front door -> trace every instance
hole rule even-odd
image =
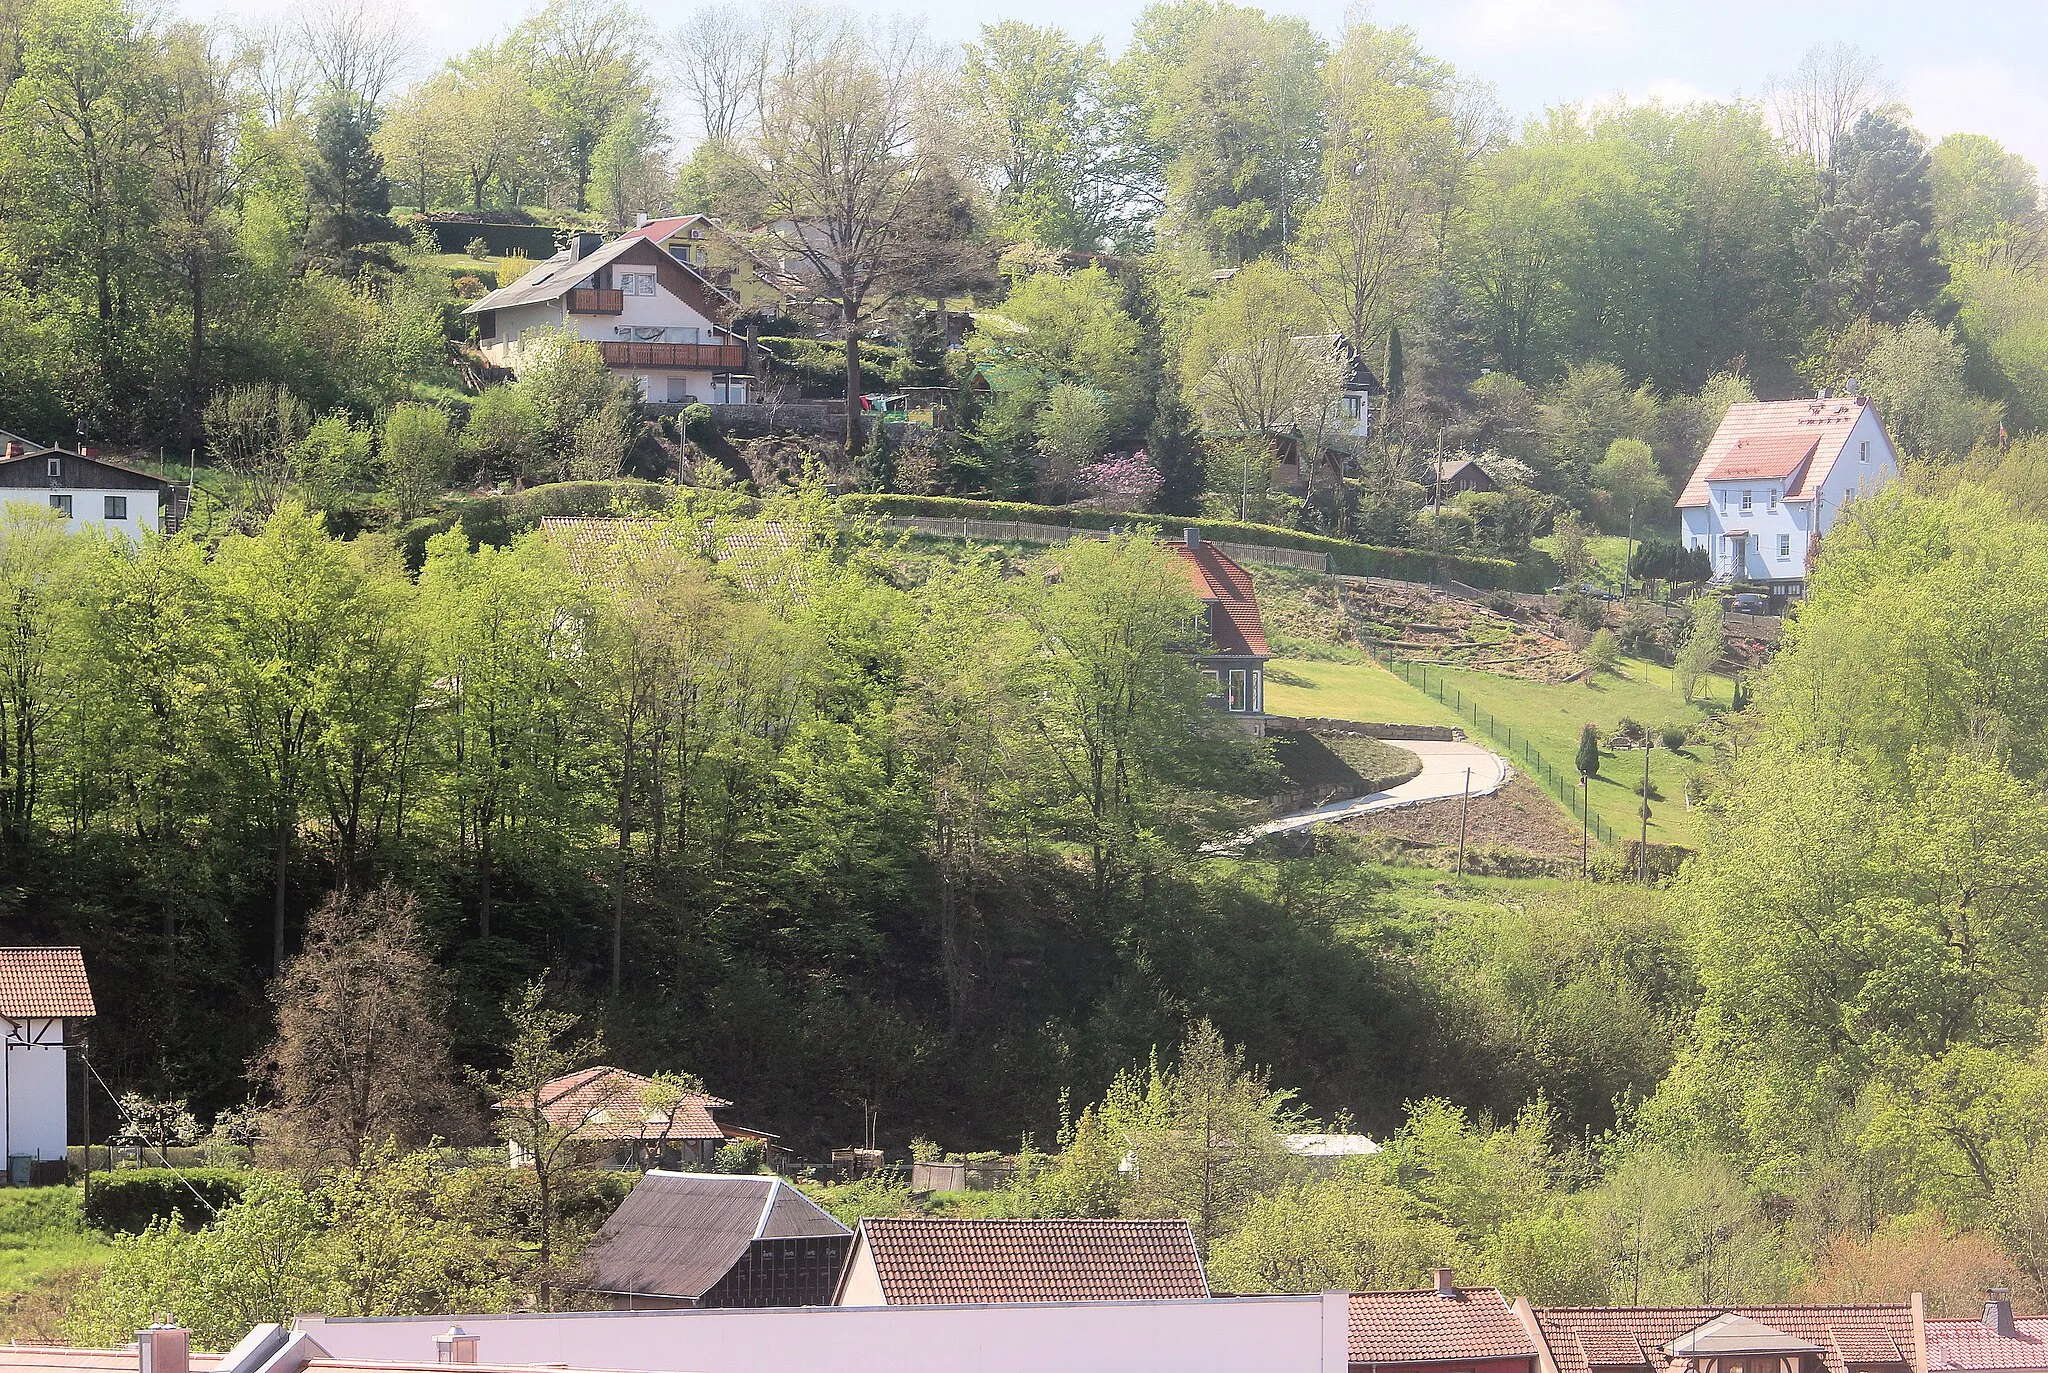
[[[1739,578],[1746,575],[1746,556],[1747,534],[1733,534],[1728,537],[1730,562],[1728,567],[1731,575]]]

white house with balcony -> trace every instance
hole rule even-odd
[[[173,486],[170,482],[101,458],[88,449],[78,453],[36,444],[14,435],[0,434],[0,500],[56,511],[72,532],[90,529],[138,538],[143,531],[159,531]]]
[[[1677,503],[1683,545],[1708,551],[1715,583],[1747,582],[1768,587],[1775,596],[1799,596],[1818,545],[1848,502],[1873,493],[1898,477],[1897,454],[1874,407],[1860,396],[1830,397],[1825,393],[1810,399],[1732,405],[1711,439]]]
[[[570,245],[511,285],[499,288],[467,307],[464,313],[476,319],[479,348],[492,363],[517,371],[524,350],[545,334],[564,331],[598,345],[609,368],[636,379],[647,402],[737,404],[748,400],[748,346],[726,326],[735,304],[695,271],[646,236],[629,236],[604,245],[596,234],[576,234]]]

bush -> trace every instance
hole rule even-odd
[[[1675,724],[1666,724],[1659,732],[1659,742],[1664,749],[1671,752],[1677,752],[1683,749],[1689,740],[1685,727]]]
[[[216,1212],[242,1199],[249,1174],[227,1169],[133,1169],[93,1175],[90,1199],[82,1212],[88,1224],[111,1233],[140,1234],[155,1220],[178,1218],[188,1230],[210,1221]]]
[[[710,442],[718,436],[718,428],[715,415],[708,404],[696,402],[685,407],[681,413],[680,418],[684,435],[692,441],[701,444]]]
[[[714,1156],[713,1171],[723,1174],[756,1174],[763,1171],[767,1158],[766,1146],[760,1140],[736,1139],[722,1146]]]
[[[1631,718],[1624,716],[1618,721],[1611,738],[1614,745],[1624,747],[1633,747],[1642,742],[1647,734],[1645,727]]]
[[[465,248],[466,253],[471,257],[480,261],[486,259],[491,255],[488,241],[483,236],[477,236],[468,241]]]
[[[1615,671],[1621,652],[1615,636],[1610,629],[1601,628],[1594,633],[1583,651],[1585,659],[1592,674]]]

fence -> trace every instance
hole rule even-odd
[[[1443,673],[1427,665],[1400,659],[1375,647],[1373,656],[1397,676],[1462,715],[1565,805],[1574,818],[1579,818],[1601,844],[1613,846],[1617,839],[1611,827],[1598,814],[1590,814],[1575,770],[1569,773],[1553,765],[1524,736],[1469,699],[1444,679]]]
[[[883,522],[888,527],[941,536],[1004,542],[1056,543],[1075,538],[1105,539],[1111,537],[1110,531],[1023,521],[998,521],[953,517],[884,515]],[[1318,552],[1233,542],[1209,541],[1236,561],[1302,568],[1325,574],[1328,570],[1328,555]]]

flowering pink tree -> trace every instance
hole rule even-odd
[[[1163,476],[1150,460],[1148,452],[1141,448],[1129,454],[1111,454],[1080,472],[1079,481],[1082,488],[1105,508],[1129,511],[1142,511],[1152,504],[1163,484]]]

